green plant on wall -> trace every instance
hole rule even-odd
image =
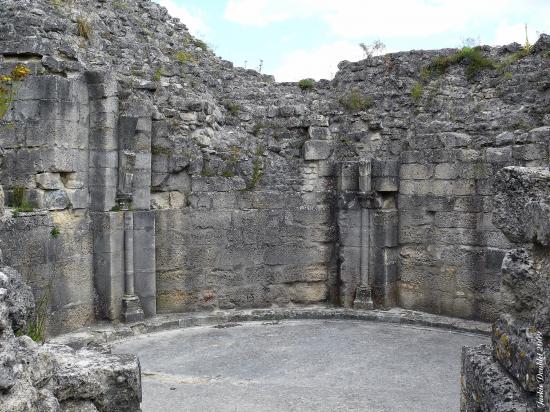
[[[255,157],[253,162],[253,166],[252,175],[250,180],[244,190],[246,191],[250,191],[254,190],[262,178],[263,176],[263,169],[264,167],[262,159],[265,153],[265,149],[260,146],[256,150]]]
[[[14,67],[9,75],[4,75],[0,76],[0,121],[2,120],[10,109],[16,97],[22,81],[29,75],[30,71],[26,66],[18,64]]]
[[[423,94],[423,87],[421,83],[420,82],[416,82],[418,83],[415,83],[411,90],[411,97],[412,97],[414,101],[418,102],[421,98]]]
[[[20,213],[29,212],[35,211],[31,205],[25,198],[25,189],[21,187],[16,187],[12,189],[12,200],[10,206],[14,208],[13,212],[13,217],[19,217]]]
[[[367,96],[357,89],[353,89],[339,99],[340,104],[349,112],[354,112],[365,111],[372,106],[373,100],[371,96]]]
[[[225,177],[232,177],[236,175],[236,171],[237,165],[239,160],[240,150],[237,146],[231,146],[229,156],[227,160],[227,165],[226,169],[222,172],[222,176]]]
[[[315,80],[311,78],[306,78],[308,79],[303,79],[298,82],[298,86],[299,86],[301,90],[306,91],[314,89],[315,85]]]
[[[164,74],[162,67],[158,67],[153,74],[153,78],[152,76],[153,81],[158,82],[159,82]]]
[[[192,53],[181,50],[177,52],[176,52],[174,56],[177,61],[181,63],[196,63],[196,60]]]
[[[92,35],[92,27],[88,20],[87,20],[81,16],[76,19],[77,27],[77,32],[79,36],[87,40],[90,40]]]
[[[61,232],[58,226],[54,226],[50,232],[50,233],[53,238],[57,238],[59,236]]]

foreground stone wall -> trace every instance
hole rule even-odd
[[[67,346],[56,344],[47,344],[41,345],[33,341],[27,336],[16,336],[27,330],[29,320],[40,305],[35,306],[30,288],[24,284],[18,271],[4,265],[0,269],[0,412],[52,411],[140,411],[141,391],[141,381],[139,360],[133,355],[110,355],[108,347],[92,349],[87,348],[76,351]]]
[[[13,245],[25,245],[25,231],[9,231],[24,221],[43,244],[61,244],[62,267],[52,303],[54,332],[98,319],[120,319],[124,290],[123,215],[117,203],[130,174],[134,213],[143,219],[134,229],[136,294],[140,297],[146,314],[187,310],[328,302],[352,307],[359,286],[370,286],[375,307],[399,306],[460,317],[493,320],[497,317],[502,258],[512,244],[492,224],[493,177],[503,166],[540,166],[548,164],[550,133],[548,85],[550,40],[544,35],[527,55],[517,43],[499,48],[481,47],[478,52],[493,63],[471,75],[467,59],[434,70],[434,65],[458,50],[412,51],[342,63],[334,79],[303,90],[295,83],[275,83],[273,77],[236,67],[214,55],[161,7],[148,0],[103,1],[7,1],[1,12],[0,73],[7,73],[15,64],[25,64],[33,72],[22,84],[16,101],[0,126],[0,144],[3,154],[0,177],[9,207],[20,192],[39,211],[13,218],[9,209],[1,235]],[[53,260],[50,251],[5,247],[6,260],[20,269],[38,295],[46,287]],[[368,187],[359,184],[364,162],[371,165]],[[61,230],[58,239],[48,239],[46,226],[56,224]],[[25,264],[35,252],[44,268]],[[366,272],[370,284],[361,285]]]
[[[550,274],[549,270],[550,254],[547,222],[550,217],[548,205],[550,174],[547,168],[506,167],[496,174],[494,223],[515,246],[523,246],[507,252],[502,265],[502,271],[500,316],[493,326],[491,347],[464,348],[462,356],[462,388],[461,411],[517,411],[548,410],[550,403],[550,387],[549,308]]]

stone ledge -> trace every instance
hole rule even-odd
[[[81,329],[75,332],[55,337],[49,342],[66,344],[74,348],[79,348],[94,344],[104,344],[134,336],[174,329],[251,321],[313,319],[334,319],[357,320],[421,326],[444,329],[452,331],[480,334],[490,336],[492,326],[488,323],[448,317],[397,308],[386,311],[378,310],[357,310],[325,306],[315,306],[301,307],[296,307],[205,312],[159,315],[134,324],[100,324]]]

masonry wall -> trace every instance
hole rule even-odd
[[[49,274],[60,272],[54,300],[53,332],[105,318],[118,321],[123,284],[120,247],[122,214],[116,209],[126,150],[135,155],[132,173],[135,195],[133,209],[144,217],[135,235],[139,245],[140,296],[147,301],[148,313],[292,304],[332,303],[352,307],[360,281],[360,208],[369,208],[368,258],[373,299],[377,308],[396,306],[475,319],[493,320],[498,309],[501,261],[510,244],[492,225],[492,178],[503,165],[547,166],[550,131],[549,39],[543,35],[530,55],[515,59],[519,45],[480,49],[485,57],[504,64],[502,69],[484,69],[470,77],[466,73],[467,60],[426,79],[421,75],[438,57],[452,55],[456,50],[412,51],[371,58],[356,63],[342,62],[334,79],[316,82],[312,90],[302,90],[296,83],[275,83],[273,77],[236,67],[214,55],[188,33],[187,27],[150,0],[104,1],[56,5],[48,1],[8,0],[1,11],[0,74],[21,62],[33,72],[22,85],[13,108],[0,125],[0,145],[3,151],[0,178],[9,207],[19,189],[38,211],[16,217],[8,210],[0,230],[5,260],[33,284],[37,295],[46,288]],[[366,194],[357,187],[337,187],[342,163],[357,164],[372,161],[372,186]],[[91,26],[90,36],[79,34],[76,22],[84,15]],[[59,238],[49,234],[54,225],[60,228]],[[414,85],[422,87],[420,95],[411,95]],[[60,247],[54,259],[53,244]]]

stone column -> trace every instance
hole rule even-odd
[[[135,167],[136,154],[127,150],[122,150],[119,155],[119,191],[117,195],[117,201],[120,207],[124,212],[124,294],[122,298],[122,320],[125,322],[134,322],[143,320],[144,314],[139,298],[135,293],[134,268],[134,223],[132,207],[133,189],[133,171]]]
[[[134,280],[134,235],[133,212],[129,210],[124,212],[124,262],[125,284],[125,291],[122,300],[122,318],[124,322],[134,322],[143,320],[144,315],[139,298],[135,295]]]
[[[360,210],[361,218],[360,222],[361,226],[360,231],[360,283],[356,290],[355,300],[353,304],[356,309],[373,309],[372,295],[369,276],[370,266],[370,233],[371,227],[370,206],[370,200],[372,197],[371,178],[372,174],[372,166],[370,160],[359,162],[358,169],[359,178],[358,181],[358,198],[360,206]]]

